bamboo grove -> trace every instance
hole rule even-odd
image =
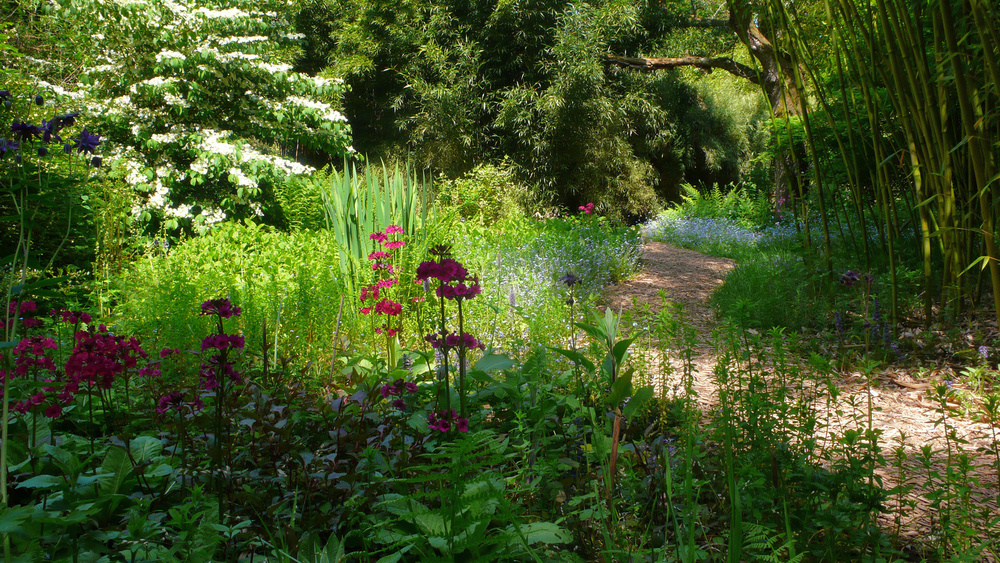
[[[830,229],[838,229],[853,240],[870,268],[877,255],[886,259],[892,285],[892,317],[898,320],[897,273],[900,252],[920,250],[924,322],[929,325],[937,314],[958,315],[992,295],[996,311],[1000,311],[1000,266],[997,245],[998,185],[997,162],[1000,155],[1000,51],[1000,8],[986,0],[824,0],[811,4],[766,0],[757,12],[759,27],[771,30],[770,36],[791,68],[781,69],[804,95],[794,97],[801,106],[776,118],[777,140],[806,164],[789,187],[797,212],[810,233],[810,209],[815,208],[822,223],[823,264],[830,270]],[[823,35],[805,34],[802,29],[816,30],[819,20]],[[919,236],[902,237],[906,230],[919,232]]]

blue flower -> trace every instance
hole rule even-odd
[[[13,152],[17,151],[20,147],[19,143],[15,142],[11,140],[6,140],[0,137],[0,157],[2,157],[8,152]]]
[[[37,126],[32,125],[22,121],[14,121],[11,126],[11,131],[16,138],[23,142],[27,142],[40,135],[42,130]]]
[[[88,132],[86,126],[81,132],[79,136],[73,145],[77,150],[79,154],[85,153],[92,154],[100,143],[100,136]]]
[[[62,139],[58,134],[62,126],[58,118],[55,118],[49,121],[43,120],[41,125],[42,137],[43,142],[48,143],[55,139],[55,141],[61,143]]]

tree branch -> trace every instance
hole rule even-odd
[[[665,58],[630,57],[610,55],[606,56],[606,61],[610,64],[622,67],[650,71],[664,69],[671,69],[684,66],[692,66],[709,73],[716,69],[721,69],[729,72],[734,75],[748,80],[756,84],[761,83],[757,72],[752,68],[727,57],[715,58],[692,56]]]

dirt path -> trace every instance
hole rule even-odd
[[[906,456],[905,481],[913,487],[903,499],[904,507],[897,522],[894,514],[885,517],[884,528],[895,532],[897,525],[903,544],[920,545],[934,540],[931,530],[940,529],[940,509],[931,508],[929,481],[940,489],[941,478],[928,476],[935,471],[941,476],[947,474],[949,456],[954,471],[961,456],[966,455],[973,466],[971,490],[966,501],[986,516],[1000,516],[997,502],[1000,486],[994,462],[993,428],[968,413],[952,408],[944,418],[934,397],[933,385],[955,377],[946,372],[913,377],[914,369],[890,367],[876,371],[871,387],[864,376],[857,372],[840,373],[838,385],[841,395],[826,419],[823,440],[842,435],[854,426],[850,414],[855,407],[867,405],[869,392],[876,408],[872,416],[872,427],[880,432],[879,443],[886,461],[877,471],[886,491],[896,486],[898,469],[893,467],[893,452],[900,448]],[[632,308],[633,302],[658,310],[662,304],[661,293],[670,301],[683,303],[689,320],[700,336],[696,350],[694,384],[699,404],[706,409],[716,406],[716,391],[712,376],[716,361],[710,335],[717,322],[708,300],[712,292],[723,283],[724,277],[736,264],[731,260],[707,256],[659,242],[646,241],[644,249],[642,274],[627,283],[607,289],[606,300],[615,310]],[[934,452],[929,470],[918,459],[921,449],[928,447]],[[655,380],[655,359],[652,363],[654,381],[661,390],[671,388],[676,382]],[[641,351],[653,357],[663,357],[658,351]],[[983,541],[999,539],[983,536],[981,531],[977,539]],[[898,498],[893,496],[888,504],[895,509]],[[950,454],[945,432],[951,432]],[[981,561],[996,561],[986,556]]]

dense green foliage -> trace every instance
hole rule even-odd
[[[485,159],[508,158],[512,170],[542,198],[571,209],[592,200],[602,213],[617,217],[647,217],[658,208],[658,198],[674,199],[680,181],[727,184],[760,171],[763,165],[745,167],[761,153],[768,132],[759,130],[762,102],[744,85],[707,80],[684,80],[672,73],[644,74],[609,68],[603,58],[606,52],[657,49],[667,29],[678,24],[677,15],[656,5],[614,1],[571,3],[560,0],[513,2],[443,2],[416,0],[401,3],[318,0],[308,4],[298,19],[308,39],[303,69],[317,70],[328,65],[352,87],[344,99],[359,151],[393,155],[407,150],[422,164],[453,177]],[[672,39],[690,49],[700,49],[696,40]]]
[[[990,290],[1000,309],[996,243],[996,175],[1000,45],[996,7],[979,0],[782,2],[773,0],[630,2],[623,0],[267,0],[0,0],[0,307],[0,537],[3,562],[332,561],[972,561],[1000,557],[1000,518],[992,510],[1000,467],[999,332],[988,322]],[[642,236],[736,261],[712,301],[718,324],[667,300],[606,309],[609,288],[640,271]],[[878,419],[883,395],[913,384],[938,433],[914,438]],[[680,56],[688,69],[645,72],[620,66],[621,55]]]

